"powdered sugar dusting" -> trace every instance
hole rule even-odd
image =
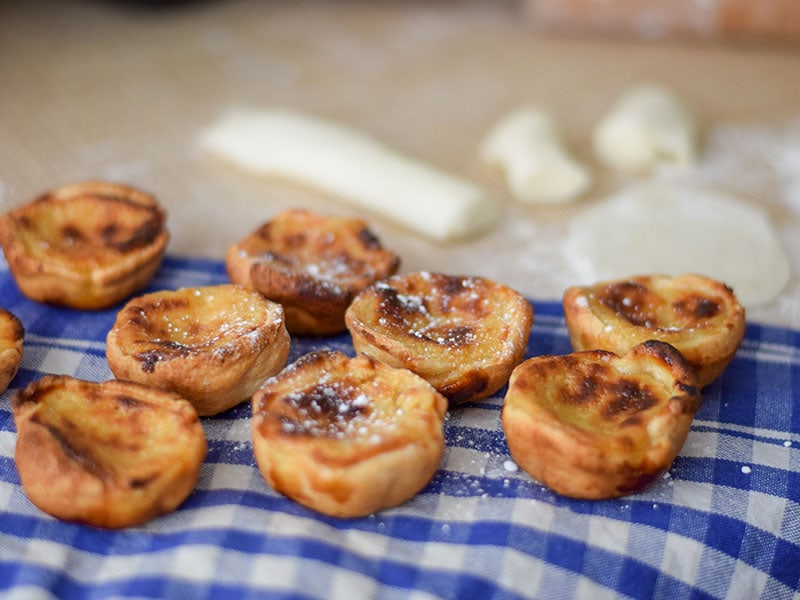
[[[140,332],[135,335],[145,344],[173,350],[179,354],[187,356],[194,353],[207,352],[216,360],[221,361],[239,353],[254,353],[262,351],[269,342],[273,325],[278,316],[264,305],[264,300],[257,295],[232,286],[209,286],[181,290],[157,296],[154,303],[140,306],[132,306],[127,324],[136,328]],[[186,305],[173,303],[182,295],[191,301]]]
[[[371,444],[379,444],[383,435],[394,427],[394,420],[381,415],[367,393],[356,384],[343,380],[335,379],[324,381],[326,374],[322,373],[317,383],[310,387],[296,390],[284,395],[280,400],[284,410],[280,419],[280,429],[284,434],[352,441],[359,439]]]

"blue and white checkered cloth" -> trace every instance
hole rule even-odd
[[[0,400],[0,595],[4,598],[70,597],[201,598],[459,598],[800,598],[800,332],[751,324],[738,354],[723,376],[709,387],[686,444],[667,475],[644,492],[614,501],[577,501],[558,496],[530,478],[511,461],[500,423],[501,395],[477,404],[452,409],[446,421],[447,449],[439,471],[423,492],[405,505],[361,519],[343,520],[321,516],[271,491],[256,468],[251,449],[248,404],[203,421],[210,449],[196,490],[178,510],[140,527],[113,532],[55,520],[36,509],[24,496],[13,459],[16,434],[9,402],[15,390],[48,373],[63,373],[98,382],[112,376],[105,359],[105,338],[117,311],[84,312],[46,307],[24,298],[0,258],[0,305],[16,314],[26,327],[25,350],[20,372]],[[167,257],[150,289],[166,289],[228,282],[222,263],[215,261]],[[570,348],[559,303],[535,303],[536,316],[527,355],[568,353]],[[290,361],[319,346],[353,352],[348,336],[329,339],[294,339]]]

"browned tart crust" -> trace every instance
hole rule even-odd
[[[420,272],[394,276],[375,284],[357,295],[346,313],[346,321],[355,349],[393,366],[407,368],[425,378],[453,404],[464,403],[487,397],[505,385],[511,372],[524,356],[533,319],[532,305],[517,292],[508,287],[485,278]]]
[[[699,385],[704,387],[718,377],[733,358],[744,336],[745,330],[745,312],[731,289],[722,283],[700,275],[688,274],[674,277],[660,275],[644,276],[598,283],[588,287],[570,287],[564,292],[563,303],[567,327],[574,350],[604,349],[622,355],[632,347],[649,339],[656,339],[669,343],[681,352],[696,371]]]
[[[502,409],[502,423],[512,457],[527,473],[559,494],[576,498],[597,499],[617,497],[641,491],[668,469],[684,444],[694,415],[701,401],[694,372],[677,350],[664,342],[650,341],[635,347],[623,357],[601,350],[579,352],[564,356],[544,356],[528,359],[513,371]]]
[[[267,377],[279,371],[285,364],[289,353],[290,339],[284,324],[282,307],[257,293],[236,285],[229,284],[150,293],[130,300],[122,309],[107,337],[107,360],[116,377],[172,391],[192,402],[200,416],[214,415],[248,399]]]
[[[15,459],[23,487],[30,500],[43,511],[57,518],[107,528],[121,528],[139,524],[177,508],[194,489],[207,449],[205,434],[190,403],[172,394],[133,383],[113,380],[101,383],[88,382],[70,377],[48,375],[17,392],[13,400],[14,418],[18,432]]]
[[[0,394],[6,390],[18,371],[23,351],[24,327],[16,316],[7,310],[0,308]]]
[[[0,219],[0,240],[11,271],[22,292],[32,300],[81,309],[101,309],[112,305],[147,285],[161,263],[169,238],[165,225],[165,212],[153,196],[130,186],[100,182],[84,182],[55,189],[8,213]]]
[[[259,292],[284,306],[288,331],[294,335],[331,335],[345,330],[344,313],[354,296],[370,284],[395,273],[399,265],[399,257],[393,252],[385,249],[363,220],[319,215],[305,210],[294,209],[282,212],[238,243],[230,247],[225,261],[231,281]]]
[[[409,371],[394,368],[362,355],[352,358],[335,351],[318,351],[304,356],[265,383],[252,399],[253,418],[252,423],[253,447],[258,467],[270,486],[291,499],[317,511],[337,517],[356,517],[401,504],[414,496],[427,484],[438,468],[444,451],[443,421],[448,402],[429,383]]]

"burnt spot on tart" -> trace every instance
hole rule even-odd
[[[357,237],[365,249],[372,250],[380,249],[382,247],[379,239],[373,231],[367,227],[363,227],[357,231]]]
[[[274,409],[280,416],[280,434],[295,437],[299,436],[337,438],[350,434],[349,430],[358,426],[355,422],[364,417],[369,417],[371,413],[371,402],[367,396],[356,387],[345,382],[339,381],[330,383],[319,383],[311,387],[288,393],[279,399],[280,406]]]
[[[61,229],[61,237],[65,246],[70,246],[76,243],[84,243],[86,238],[81,230],[71,223],[67,223]]]
[[[112,481],[114,477],[113,471],[105,468],[102,462],[96,458],[94,450],[90,447],[80,443],[79,435],[75,427],[67,421],[62,421],[59,427],[52,423],[45,421],[38,413],[31,416],[30,423],[37,425],[54,441],[66,459],[77,464],[83,470],[104,481]]]
[[[141,363],[141,367],[144,372],[153,373],[157,363],[174,359],[179,357],[184,358],[190,355],[194,351],[191,347],[177,342],[169,341],[163,341],[159,342],[152,342],[159,347],[138,353],[134,356]]]
[[[616,485],[616,490],[619,495],[624,495],[633,494],[643,490],[654,483],[660,477],[665,473],[666,469],[656,465],[651,465],[645,468],[641,467],[637,468],[630,467],[627,475],[623,478],[622,482]]]
[[[18,390],[12,397],[11,404],[14,411],[22,410],[27,405],[35,405],[39,402],[41,397],[40,394],[42,393],[39,387],[33,387],[29,386]]]
[[[263,416],[259,427],[263,434],[272,429],[278,436],[341,439],[353,438],[359,436],[358,421],[364,428],[364,423],[373,415],[374,407],[372,400],[367,396],[357,380],[351,378],[347,372],[337,372],[348,360],[346,356],[326,351],[315,351],[302,356],[275,378],[268,380],[264,390],[254,398],[254,412]],[[374,361],[364,358],[359,368],[374,370]],[[321,377],[314,377],[313,373],[320,373]]]
[[[427,285],[422,285],[413,279],[404,281],[407,285],[397,286],[395,282],[378,282],[373,288],[376,295],[376,313],[380,324],[401,334],[442,346],[455,348],[468,346],[478,341],[478,333],[475,323],[487,314],[485,291],[473,278],[469,278],[437,274],[425,274],[423,279]]]
[[[9,365],[5,368],[5,371],[0,374],[0,388],[5,392],[5,387],[9,384],[4,382],[10,382],[15,376],[18,371],[19,366],[16,362]]]
[[[83,188],[74,188],[74,195],[58,194],[47,194],[40,197],[28,207],[30,213],[16,218],[18,224],[59,252],[79,258],[94,253],[109,251],[113,253],[124,254],[149,246],[163,236],[166,216],[162,208],[150,197],[132,188],[120,188],[118,194],[105,193],[93,189],[89,183]],[[53,230],[44,219],[45,214],[57,215],[61,223]],[[125,197],[125,192],[137,197]]]
[[[175,296],[173,297],[161,297],[152,301],[147,298],[134,300],[125,307],[122,318],[129,324],[137,328],[149,336],[163,334],[171,327],[167,319],[157,319],[158,314],[163,316],[171,312],[186,311],[189,306],[189,300]]]
[[[424,297],[420,295],[406,294],[388,283],[378,282],[373,288],[376,298],[376,309],[378,321],[393,329],[403,329],[416,322],[421,318],[426,318],[429,314]]]
[[[707,297],[694,295],[689,295],[672,303],[672,308],[676,315],[680,317],[686,322],[703,322],[716,316],[720,313],[721,309],[720,303]]]
[[[672,290],[668,296],[662,295],[654,286],[655,278],[641,277],[624,281],[614,282],[604,285],[595,296],[600,303],[633,325],[653,329],[681,328],[686,329],[699,326],[717,317],[722,311],[722,301],[715,296],[679,288]]]
[[[148,404],[128,394],[116,394],[113,399],[116,403],[127,410],[138,410],[145,409],[148,405]]]
[[[158,475],[154,473],[149,475],[136,477],[132,478],[128,480],[128,486],[132,489],[140,489],[145,488],[157,479]]]
[[[617,423],[629,419],[637,413],[650,409],[658,402],[658,396],[649,386],[635,379],[620,376],[611,365],[603,361],[588,361],[585,356],[579,353],[562,357],[554,357],[549,361],[544,361],[538,369],[537,379],[544,377],[561,377],[564,383],[559,388],[558,395],[552,398],[555,410],[579,411],[592,411],[604,421]]]
[[[601,412],[603,418],[610,420],[625,417],[625,421],[637,413],[648,410],[656,404],[658,400],[657,395],[648,387],[635,380],[627,379],[621,379],[604,388],[601,398],[602,407]]]
[[[439,390],[448,400],[451,404],[460,404],[483,394],[489,385],[489,378],[484,374],[478,371],[471,371],[456,381],[447,385],[442,386]]]
[[[147,216],[139,226],[130,230],[121,230],[117,225],[105,226],[101,231],[99,236],[103,241],[105,245],[121,253],[125,253],[149,245],[159,236],[163,228],[163,215],[154,208],[149,208]]]
[[[604,287],[598,294],[598,301],[634,325],[646,327],[653,327],[658,325],[658,319],[654,311],[658,302],[654,295],[646,286],[639,282],[632,280],[612,283]]]

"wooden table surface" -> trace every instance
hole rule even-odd
[[[559,246],[573,214],[631,181],[599,168],[588,148],[591,130],[612,101],[627,85],[644,80],[660,82],[676,91],[697,114],[703,126],[705,179],[764,204],[778,225],[796,275],[776,301],[749,311],[750,318],[800,328],[800,234],[800,50],[790,45],[697,41],[559,37],[534,31],[509,1],[369,2],[258,2],[254,0],[192,2],[148,8],[132,3],[33,0],[0,3],[0,209],[5,211],[56,185],[86,179],[104,178],[132,183],[155,193],[168,208],[172,254],[222,258],[226,248],[282,207],[301,205],[333,213],[356,214],[347,204],[288,184],[252,177],[201,153],[195,143],[200,130],[232,107],[289,107],[333,119],[380,138],[391,146],[485,186],[508,206],[502,223],[485,237],[458,244],[436,244],[373,216],[368,217],[382,241],[402,254],[404,270],[426,269],[486,275],[510,284],[532,298],[555,299],[573,280]],[[500,176],[480,163],[477,147],[490,126],[509,110],[532,103],[552,112],[564,129],[571,149],[594,168],[597,183],[585,200],[567,207],[546,209],[518,206],[508,196]]]

